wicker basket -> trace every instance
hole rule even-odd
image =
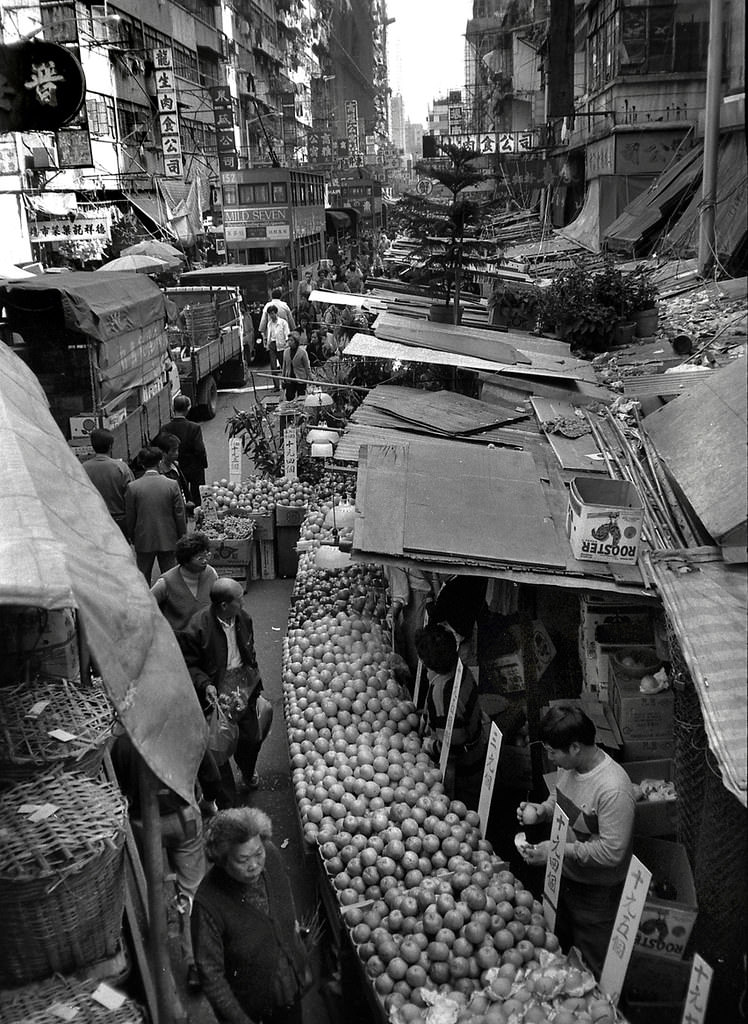
[[[62,1006],[77,1011],[74,1018],[76,1024],[144,1024],[146,1018],[141,1008],[128,998],[118,1010],[107,1009],[90,997],[101,982],[97,980],[78,981],[72,978],[54,977],[37,984],[0,993],[0,1020],[5,1024],[59,1024],[64,1019],[55,1008]]]
[[[0,704],[0,786],[27,780],[54,769],[75,770],[93,777],[98,773],[113,725],[113,710],[101,686],[82,688],[66,680],[38,679],[4,691]],[[65,741],[51,737],[49,733],[60,728],[75,738]],[[46,704],[37,714],[29,716],[31,709]]]
[[[0,795],[0,903],[3,925],[0,931],[0,987],[37,981],[56,972],[69,973],[115,954],[120,934],[124,900],[124,855],[126,803],[117,786],[96,782],[80,774],[59,772],[28,783],[18,784]],[[55,813],[44,816],[51,804]]]

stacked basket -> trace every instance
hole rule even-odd
[[[80,981],[58,977],[49,979],[39,984],[0,993],[0,1020],[7,1024],[58,1024],[62,1021],[75,1019],[75,1024],[144,1024],[145,1018],[141,1009],[129,999],[125,999],[121,1006],[115,1009],[107,1008],[92,997],[99,984],[96,980]]]
[[[0,703],[0,787],[31,779],[52,769],[76,770],[92,777],[98,773],[114,722],[112,708],[101,686],[81,687],[69,681],[38,679],[3,691],[3,697]]]
[[[126,803],[117,786],[95,781],[77,772],[59,772],[15,785],[0,794],[0,905],[4,921],[0,934],[0,989],[46,978],[56,972],[72,972],[115,955],[120,935],[124,900],[124,854]]]

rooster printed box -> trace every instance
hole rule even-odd
[[[574,557],[579,560],[635,564],[638,558],[643,518],[643,507],[636,487],[627,481],[581,477],[571,479],[566,527]]]
[[[680,844],[654,838],[637,836],[634,840],[634,854],[652,871],[652,881],[642,914],[636,938],[636,949],[651,955],[678,961],[683,958],[697,915],[697,899],[693,878],[685,848]]]

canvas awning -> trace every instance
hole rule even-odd
[[[149,196],[139,193],[125,193],[125,197],[138,213],[142,214],[159,229],[176,239],[177,235],[170,223],[165,203],[154,196]]]
[[[679,641],[682,652],[700,700],[709,747],[718,762],[725,787],[746,806],[746,765],[748,754],[746,739],[747,692],[746,688],[748,636],[748,579],[745,566],[731,566],[724,563],[718,550],[709,548],[674,552],[656,552],[651,555],[649,564],[663,602]]]
[[[89,647],[118,716],[138,752],[158,778],[186,800],[193,801],[195,775],[204,750],[205,721],[174,634],[158,608],[122,534],[50,415],[45,395],[32,371],[5,345],[0,342],[0,446],[5,479],[0,497],[0,604],[51,609],[75,607]]]

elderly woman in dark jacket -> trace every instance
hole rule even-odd
[[[289,881],[279,852],[271,841],[272,826],[268,816],[257,808],[242,807],[219,812],[211,822],[206,833],[206,855],[213,864],[196,893],[191,922],[195,957],[205,995],[221,1024],[302,1024],[301,998],[307,964],[306,952],[298,931]]]

